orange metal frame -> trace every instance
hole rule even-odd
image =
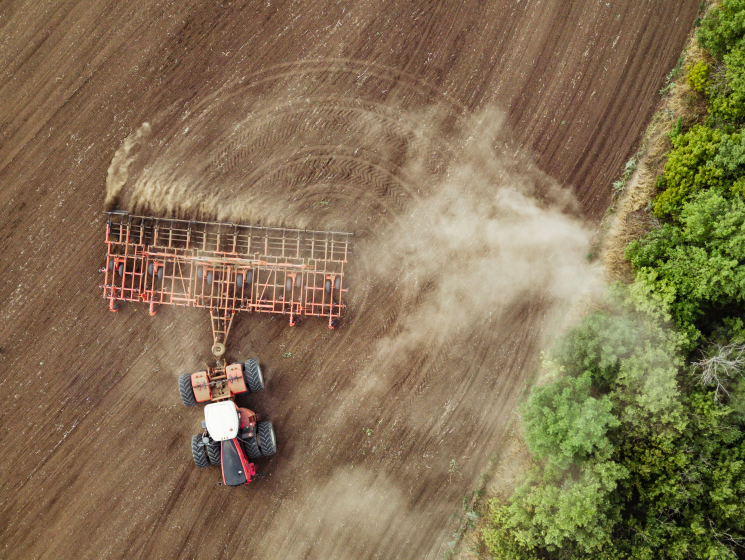
[[[349,253],[350,233],[262,227],[237,224],[167,219],[131,215],[126,212],[107,212],[106,242],[107,250],[103,295],[112,311],[117,311],[120,302],[143,302],[149,305],[151,315],[155,314],[159,305],[176,305],[206,308],[211,313],[214,342],[225,344],[236,312],[241,311],[289,315],[290,326],[295,324],[300,316],[327,317],[329,329],[336,327],[345,307],[343,297],[347,291],[344,282],[344,269]]]

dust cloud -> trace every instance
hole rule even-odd
[[[357,293],[388,285],[395,294],[401,313],[395,328],[379,341],[380,354],[393,354],[443,340],[475,321],[497,317],[517,301],[542,298],[550,302],[569,303],[594,286],[598,271],[585,260],[593,233],[583,222],[573,195],[535,167],[529,152],[513,144],[503,112],[494,109],[454,119],[439,105],[419,112],[401,110],[395,119],[369,112],[344,111],[344,123],[331,108],[293,108],[289,113],[253,105],[229,112],[217,102],[201,112],[161,115],[145,123],[123,142],[110,165],[106,201],[120,200],[124,208],[134,212],[281,226],[356,230],[360,223],[370,235],[365,239],[356,238],[352,268],[357,267],[354,289]]]
[[[316,488],[307,488],[303,493],[299,510],[304,513],[292,521],[292,532],[267,535],[264,547],[276,551],[279,557],[315,559],[343,558],[348,559],[362,557],[373,552],[372,556],[384,558],[398,557],[398,552],[392,543],[407,539],[417,528],[417,524],[410,518],[409,501],[397,482],[384,474],[366,469],[345,467],[336,469],[323,484],[319,484]],[[395,535],[384,542],[379,538],[381,534]],[[279,515],[286,518],[293,514],[280,510]]]
[[[112,210],[116,208],[119,196],[129,177],[129,170],[131,165],[138,155],[138,147],[150,137],[152,129],[148,122],[145,122],[126,138],[115,154],[108,169],[106,183],[106,191],[105,206],[107,210]]]
[[[498,318],[507,308],[521,300],[543,299],[564,309],[579,297],[598,290],[599,268],[588,263],[586,258],[593,233],[581,220],[572,194],[534,167],[528,154],[511,144],[501,113],[489,111],[467,121],[461,130],[461,139],[452,143],[452,159],[444,178],[425,177],[425,181],[435,185],[428,194],[399,216],[388,230],[365,250],[371,252],[366,262],[377,281],[391,283],[406,311],[403,323],[379,343],[379,356],[391,356],[446,339],[472,324]]]

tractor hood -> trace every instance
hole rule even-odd
[[[206,405],[204,410],[206,426],[209,434],[214,441],[222,441],[237,438],[239,433],[239,415],[236,405],[231,401],[223,401]]]

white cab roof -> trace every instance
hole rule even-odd
[[[216,403],[207,404],[204,409],[206,426],[209,433],[213,440],[218,441],[228,440],[238,437],[239,427],[239,415],[235,404],[231,401],[224,401]]]

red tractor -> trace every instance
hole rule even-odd
[[[254,393],[264,390],[264,383],[258,360],[250,359],[242,363],[230,363],[220,362],[214,367],[194,373],[179,375],[179,392],[183,403],[188,407],[203,402],[210,402],[204,409],[205,419],[202,423],[202,432],[193,436],[191,443],[193,460],[197,467],[203,468],[212,465],[221,465],[224,485],[237,486],[250,483],[252,478],[256,474],[255,465],[248,460],[276,454],[276,438],[271,421],[261,421],[260,415],[246,408],[238,407],[234,400],[235,395],[249,392]]]
[[[264,390],[263,380],[257,359],[228,364],[223,358],[233,320],[238,312],[284,315],[294,327],[302,317],[322,317],[332,330],[338,325],[346,306],[343,300],[348,290],[343,283],[352,233],[279,228],[131,215],[125,211],[107,212],[106,239],[106,263],[100,272],[104,274],[103,295],[113,313],[125,302],[138,302],[148,305],[151,316],[163,305],[205,308],[210,312],[213,339],[212,352],[217,361],[216,366],[178,378],[180,396],[186,407],[207,401],[202,433],[192,437],[192,454],[197,467],[221,464],[224,484],[234,486],[249,483],[256,470],[249,460],[276,453],[276,439],[270,422],[261,422],[259,416],[250,410],[238,407],[233,400],[236,395]]]

